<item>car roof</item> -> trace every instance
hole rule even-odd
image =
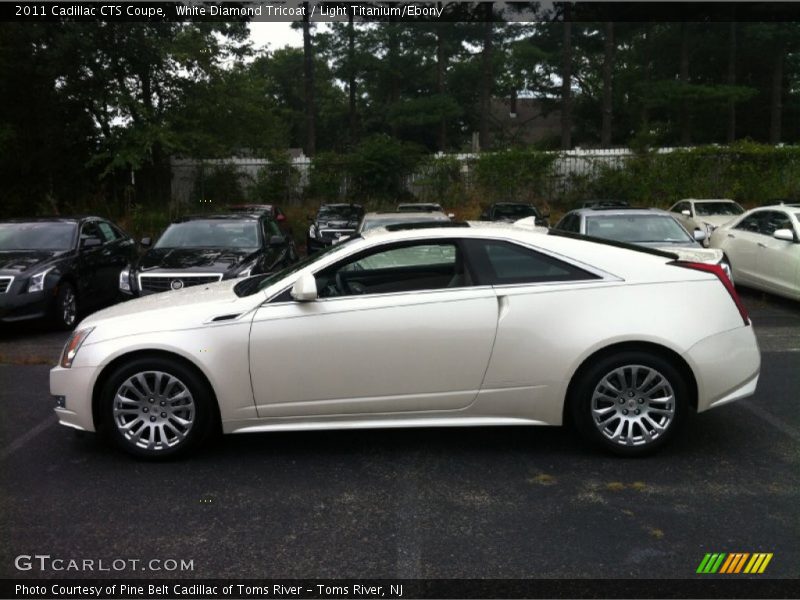
[[[685,201],[697,203],[712,202],[725,202],[737,204],[734,200],[727,198],[721,198],[717,199],[713,198],[704,198],[700,199],[696,198],[686,198],[679,201],[680,203]]]
[[[325,208],[343,208],[347,207],[358,208],[363,208],[362,204],[352,203],[325,203],[320,206],[320,209]]]
[[[497,202],[492,205],[493,206],[533,206],[533,204],[531,203],[519,202]]]
[[[427,211],[408,211],[406,212],[369,212],[364,215],[364,220],[391,220],[395,221],[399,220],[410,221],[417,219],[438,220],[444,221],[450,219],[444,213],[440,213]]]
[[[19,218],[3,219],[0,222],[11,223],[26,223],[39,222],[43,223],[50,222],[77,223],[82,221],[95,219],[100,220],[107,221],[108,219],[101,217],[86,215],[82,215],[80,216],[74,216],[62,217],[58,216],[46,217]]]
[[[218,220],[222,221],[227,220],[231,221],[244,220],[257,220],[261,218],[261,215],[245,213],[236,213],[234,214],[223,214],[201,215],[188,215],[174,219],[172,223],[178,223],[203,220]]]
[[[572,214],[577,214],[580,216],[634,216],[650,215],[667,216],[672,217],[670,213],[661,209],[653,208],[644,208],[606,207],[591,207],[576,209],[569,212]]]

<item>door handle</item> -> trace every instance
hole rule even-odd
[[[766,245],[760,242],[758,242],[757,245],[761,248],[766,248]]]
[[[727,236],[729,238],[734,238],[735,240],[735,236],[732,234],[728,233]]]

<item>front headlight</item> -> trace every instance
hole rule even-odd
[[[311,225],[308,233],[309,237],[313,239],[316,239],[317,235],[316,233],[316,229],[315,225]]]
[[[60,362],[60,366],[63,368],[71,368],[73,362],[82,344],[94,329],[94,327],[90,327],[74,332],[69,338],[63,350]]]
[[[130,268],[126,267],[120,272],[119,277],[119,288],[121,292],[131,293],[130,276]]]
[[[52,266],[51,268],[34,275],[30,279],[28,285],[27,292],[30,293],[43,291],[45,279],[47,275],[52,269]]]

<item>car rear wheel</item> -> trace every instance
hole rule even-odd
[[[572,415],[576,426],[586,439],[615,454],[626,456],[639,456],[651,453],[666,444],[683,422],[688,402],[688,388],[683,375],[669,361],[658,355],[638,352],[622,352],[602,359],[583,373],[578,381],[571,401]]]
[[[113,441],[126,452],[139,457],[150,459],[166,458],[187,452],[208,436],[213,421],[212,396],[205,381],[189,368],[177,361],[164,358],[147,358],[136,360],[117,369],[109,378],[103,388],[102,395],[104,412],[104,423]]]
[[[74,286],[68,282],[63,282],[59,284],[52,315],[52,319],[56,326],[62,329],[69,330],[73,329],[77,321],[78,313],[78,304],[77,295]]]

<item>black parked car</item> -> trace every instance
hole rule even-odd
[[[60,328],[73,328],[81,312],[113,303],[118,298],[118,282],[121,270],[137,255],[134,241],[113,223],[96,217],[56,218],[0,221],[0,322],[11,322],[48,317]]]
[[[480,217],[480,221],[512,222],[529,217],[535,217],[537,225],[548,225],[549,214],[542,214],[533,204],[506,202],[493,204],[483,211]]]
[[[358,204],[323,204],[315,216],[309,216],[310,225],[306,242],[307,253],[311,254],[338,242],[340,238],[347,238],[354,233],[364,213],[363,207]]]
[[[265,214],[229,214],[184,217],[172,223],[145,254],[120,274],[119,288],[123,293],[140,296],[228,279],[273,272],[296,261],[292,240],[282,233],[276,222]],[[142,247],[151,247],[150,238],[142,238]]]

